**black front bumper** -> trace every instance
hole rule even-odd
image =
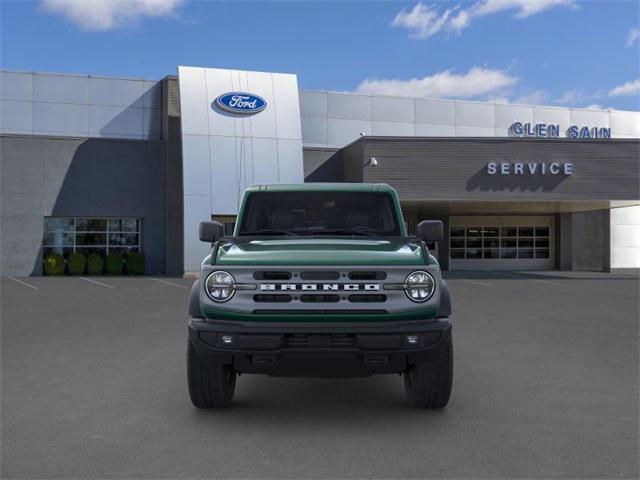
[[[327,322],[301,323],[281,322],[277,323],[216,321],[191,318],[189,325],[189,337],[199,356],[233,365],[234,369],[241,373],[259,373],[275,376],[298,376],[343,377],[366,376],[378,373],[400,373],[410,365],[419,362],[438,362],[445,346],[451,339],[451,322],[447,319],[394,322],[331,323]],[[417,336],[418,342],[413,344],[408,342],[407,336]],[[223,343],[223,337],[227,340],[231,339],[231,343]]]

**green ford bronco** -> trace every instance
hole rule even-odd
[[[440,241],[444,235],[442,221],[424,221],[418,224],[416,237],[408,237],[396,191],[386,184],[333,184],[311,183],[294,185],[266,185],[250,187],[244,194],[233,236],[224,236],[223,225],[213,221],[200,223],[200,240],[212,244],[211,253],[203,260],[200,275],[192,287],[189,309],[188,378],[189,393],[193,405],[200,408],[218,408],[231,404],[238,374],[249,373],[277,376],[352,377],[384,373],[403,373],[406,395],[415,407],[442,408],[448,403],[452,386],[453,362],[450,295],[436,259],[428,252],[427,243]]]

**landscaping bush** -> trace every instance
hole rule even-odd
[[[106,256],[105,263],[105,269],[107,274],[114,275],[119,275],[122,273],[124,261],[123,254],[115,252],[111,252]]]
[[[85,272],[86,260],[84,254],[76,252],[71,254],[67,257],[67,270],[70,275],[81,275]]]
[[[60,254],[54,253],[50,253],[45,257],[43,265],[44,273],[46,275],[63,275],[65,266],[64,258]]]
[[[104,268],[104,261],[103,257],[99,254],[94,252],[89,255],[87,259],[87,273],[90,275],[102,275]]]
[[[129,252],[126,257],[126,270],[128,275],[143,275],[145,270],[145,256],[137,252]]]

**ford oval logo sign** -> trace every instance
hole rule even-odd
[[[257,113],[265,109],[267,104],[265,100],[259,96],[244,92],[231,92],[218,96],[214,102],[215,106],[229,113],[244,115],[248,115]]]

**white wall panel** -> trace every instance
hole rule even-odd
[[[455,101],[438,100],[416,99],[415,102],[415,123],[438,125],[446,125],[455,126]]]
[[[184,195],[184,267],[185,271],[195,271],[199,270],[202,259],[211,252],[211,245],[204,242],[200,242],[198,232],[200,222],[211,220],[210,209],[210,197],[206,195]],[[190,232],[196,232],[195,236]]]
[[[381,136],[414,136],[414,124],[412,123],[384,122],[380,121],[372,121],[372,135]]]
[[[64,134],[74,136],[88,136],[89,130],[89,105],[64,104],[58,103],[33,103],[33,130],[35,134]]]
[[[208,159],[210,163],[212,209],[210,213],[217,214],[231,215],[237,212],[238,199],[247,175],[246,171],[247,157],[251,152],[241,137],[228,137],[213,136],[208,137],[210,144],[210,153]],[[194,158],[190,157],[183,150],[183,168],[185,172],[191,169],[191,165]],[[196,235],[197,231],[192,233]]]
[[[208,120],[209,116],[210,102],[208,98],[205,80],[205,70],[200,68],[186,67],[179,67],[180,102],[181,104],[181,125],[182,133],[186,135],[209,135],[209,124]]]
[[[300,111],[301,116],[306,117],[317,117],[326,118],[328,114],[327,106],[328,100],[328,96],[327,92],[311,92],[299,91]]]
[[[101,136],[124,135],[131,135],[139,138],[142,136],[143,122],[143,109],[131,107],[125,108],[114,106],[96,106],[92,105],[89,109],[89,133]]]
[[[610,124],[612,131],[612,137],[614,137],[625,135],[630,135],[636,138],[640,138],[640,113],[636,112],[627,112],[614,110],[610,110]]]
[[[279,167],[279,183],[284,183],[288,184],[301,183],[300,179],[304,179],[303,165],[302,161],[299,161],[297,156],[302,152],[302,140],[278,139]]]
[[[273,83],[273,88],[276,108],[275,109],[276,117],[277,137],[281,139],[293,139],[297,140],[301,139],[301,131],[298,90],[296,77],[292,75],[272,73]]]
[[[34,74],[34,91],[33,100],[36,102],[61,103],[83,104],[85,105],[89,103],[89,77],[41,74]]]
[[[372,97],[372,121],[410,123],[414,123],[414,99],[410,98],[376,97]]]
[[[500,104],[496,104],[495,109],[495,128],[509,128],[514,122],[527,123],[533,123],[533,107],[529,106],[514,105]]]
[[[8,72],[2,71],[4,72],[0,72],[0,99],[18,101],[33,101],[33,74],[28,73]]]
[[[327,118],[309,117],[301,116],[301,131],[305,144],[328,144],[327,127],[328,122]]]
[[[2,100],[0,103],[0,132],[7,133],[32,133],[33,117],[33,102]]]
[[[566,131],[570,125],[570,110],[565,108],[543,107],[533,106],[533,123],[536,124],[540,123],[549,124],[556,124],[560,126],[560,136],[564,137]]]
[[[210,145],[208,136],[194,135],[182,135],[183,155],[190,157],[190,163],[189,168],[183,170],[183,191],[185,195],[211,195],[211,180],[212,176],[211,167],[209,160],[209,153]]]
[[[495,129],[493,128],[476,127],[460,126],[455,126],[456,137],[493,137],[495,134]]]
[[[416,123],[414,126],[414,130],[415,136],[436,137],[451,137],[455,136],[455,131],[456,129],[454,125],[442,125],[424,124],[420,124]]]
[[[360,137],[360,133],[362,132],[366,135],[372,135],[372,126],[371,121],[363,120],[351,120],[328,118],[328,144],[334,146],[343,146],[355,140]]]
[[[570,109],[570,124],[580,126],[586,125],[594,127],[609,127],[610,123],[608,111],[602,111],[578,109]]]
[[[480,103],[456,101],[455,107],[456,115],[455,122],[456,126],[494,128],[495,126],[495,104],[487,103]]]
[[[630,206],[632,207],[613,208],[610,212],[610,224],[611,268],[640,268],[640,206]]]
[[[372,114],[372,101],[371,96],[353,94],[333,93],[328,93],[328,117],[332,119],[366,120],[370,121]]]
[[[277,140],[273,138],[255,138],[250,139],[252,152],[252,174],[249,178],[247,184],[270,184],[279,183],[278,147]]]
[[[89,103],[95,105],[117,106],[130,107],[143,107],[144,103],[143,99],[144,89],[144,85],[142,80],[133,80],[93,77],[89,79],[89,92],[90,94]]]

